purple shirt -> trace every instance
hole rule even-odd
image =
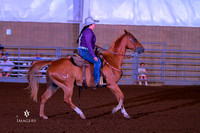
[[[81,46],[88,48],[88,49],[90,53],[93,57],[96,57],[94,52],[95,46],[96,38],[92,30],[93,29],[87,28],[83,31],[81,38],[80,45]]]

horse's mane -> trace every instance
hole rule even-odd
[[[114,44],[113,48],[113,51],[116,52],[117,52],[122,40],[125,36],[127,34],[124,34],[118,38],[114,43],[113,46]]]

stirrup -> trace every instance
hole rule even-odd
[[[95,90],[97,88],[102,88],[107,87],[107,83],[103,83],[103,76],[100,76],[100,80],[99,83],[95,83],[95,87],[93,89]]]
[[[107,87],[107,84],[105,83],[102,84],[98,83],[96,85],[95,83],[95,88],[102,88]]]

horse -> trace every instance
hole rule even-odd
[[[86,119],[84,113],[77,106],[73,104],[72,99],[74,85],[81,86],[82,82],[83,76],[82,68],[74,65],[69,58],[61,58],[54,61],[49,61],[41,60],[34,64],[30,67],[26,76],[29,84],[28,88],[30,89],[31,93],[31,97],[33,101],[37,102],[37,95],[39,87],[38,77],[34,75],[36,75],[39,69],[43,67],[48,65],[48,68],[46,72],[46,77],[47,89],[41,97],[40,108],[39,116],[44,119],[48,119],[44,112],[45,104],[50,97],[60,88],[62,88],[64,95],[64,101],[78,114],[79,114],[82,119]],[[125,57],[125,53],[128,48],[140,54],[144,52],[144,48],[140,42],[128,31],[124,30],[124,34],[123,34],[112,43],[109,49],[102,52],[101,53],[103,56],[105,62],[102,68],[101,67],[101,72],[103,76],[107,83],[107,86],[115,96],[119,104],[111,110],[113,114],[121,109],[121,112],[125,118],[130,118],[129,114],[127,113],[123,104],[124,98],[124,94],[116,83],[120,80],[122,73],[121,67]],[[91,72],[92,67],[86,68],[86,83],[88,87],[94,87],[94,80]]]

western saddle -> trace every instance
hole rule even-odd
[[[73,65],[74,63],[75,66],[82,67],[83,73],[82,86],[81,86],[83,90],[86,89],[87,85],[86,84],[86,67],[90,67],[89,66],[93,64],[91,63],[90,63],[82,58],[80,55],[76,54],[73,55],[68,56],[69,59],[70,57],[70,59]],[[99,84],[103,86],[103,77],[101,73],[100,82]],[[99,53],[98,55],[100,56],[98,56],[101,60],[103,63],[103,55],[102,57]]]

